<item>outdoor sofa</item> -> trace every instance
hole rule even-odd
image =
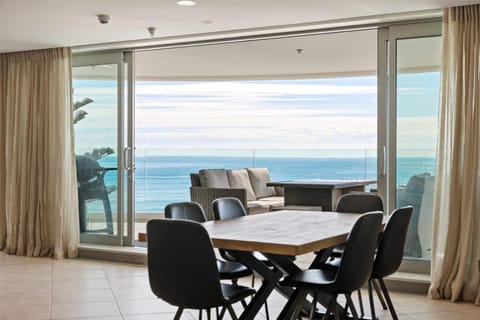
[[[216,169],[203,169],[196,173],[190,173],[191,182],[190,193],[191,201],[200,203],[204,208],[209,220],[214,219],[212,207],[213,200],[223,197],[234,197],[239,199],[243,204],[247,210],[247,214],[255,214],[268,212],[277,208],[281,208],[284,204],[283,189],[279,188],[267,187],[266,184],[271,181],[269,172],[267,168],[247,168],[238,170]]]

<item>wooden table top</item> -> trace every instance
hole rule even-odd
[[[362,186],[377,183],[377,180],[368,179],[358,180],[347,180],[325,179],[307,179],[303,180],[280,181],[276,182],[268,182],[266,186],[290,187],[301,188],[311,188],[334,189],[338,189],[351,187]]]
[[[284,210],[221,221],[210,221],[203,224],[209,233],[215,247],[225,249],[244,251],[257,251],[268,253],[287,255],[298,255],[330,247],[344,242],[359,215],[355,214],[319,211],[293,211]]]

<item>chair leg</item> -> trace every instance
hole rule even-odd
[[[217,320],[219,320],[223,319],[224,316],[227,310],[227,307],[223,306],[219,314],[218,311],[218,307],[217,310]]]
[[[397,315],[394,307],[388,292],[388,290],[383,279],[379,278],[381,279],[378,279],[380,285],[385,298],[393,320],[398,320],[398,316]]]
[[[375,279],[372,279],[373,288],[374,288],[377,295],[379,299],[382,306],[383,310],[387,310],[388,309],[384,298],[379,287],[377,281],[376,283]]]
[[[372,281],[373,280],[369,279],[368,284],[369,304],[370,302],[371,316],[372,320],[376,320],[377,319],[376,317],[374,303],[373,299],[372,286]]]
[[[329,319],[331,311],[332,311],[332,307],[335,308],[335,304],[337,299],[336,300],[336,295],[334,296],[332,296],[330,301],[328,305],[324,315],[322,319],[322,320],[326,320]]]
[[[177,311],[174,317],[174,320],[180,320],[182,314],[184,309],[183,307],[178,307]]]
[[[347,301],[347,305],[348,305],[350,309],[354,320],[359,320],[357,312],[352,300],[351,295],[350,293],[345,293],[345,296]]]
[[[266,316],[266,320],[270,320],[268,306],[268,304],[266,300],[264,305],[265,307]]]
[[[340,316],[338,307],[336,305],[337,298],[336,296],[333,300],[333,305],[332,303],[333,309],[334,319],[337,320],[342,320],[342,318]]]
[[[301,319],[301,313],[303,305],[303,303],[300,303],[296,304],[293,310],[293,312],[290,316],[289,319]],[[299,291],[295,293],[295,292],[293,293],[299,297],[298,301],[304,301],[306,298],[308,293],[307,291],[302,289],[298,289]]]
[[[229,312],[232,319],[233,320],[238,320],[238,319],[234,311],[232,306],[231,305],[227,305],[227,308]]]
[[[244,309],[247,307],[247,304],[245,300],[244,299],[240,300],[240,301]]]
[[[110,202],[106,188],[105,188],[103,192],[103,197],[102,195],[104,208],[107,228],[107,233],[109,234],[113,234],[113,225],[112,212]]]
[[[310,311],[309,320],[312,320],[314,317],[317,301],[317,294],[315,291],[313,298]]]
[[[362,296],[360,288],[358,291],[357,289],[358,296],[358,300],[360,308],[360,312],[361,318],[363,318],[365,314],[364,312],[363,301]]]

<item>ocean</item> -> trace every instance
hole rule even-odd
[[[167,203],[182,201],[189,201],[190,174],[205,168],[216,168],[237,169],[249,167],[268,167],[272,181],[321,178],[328,179],[377,179],[377,161],[375,157],[339,158],[286,157],[216,156],[152,156],[136,156],[135,195],[135,213],[155,213],[162,212]],[[397,158],[397,185],[404,185],[412,175],[428,172],[434,176],[435,170],[435,158],[412,158]],[[105,177],[106,186],[115,185],[116,171],[108,171]],[[115,166],[116,157],[111,156],[100,160],[101,165],[108,167]],[[110,198],[113,210],[115,211],[117,194],[112,191]],[[88,209],[94,212],[102,208],[95,204]]]

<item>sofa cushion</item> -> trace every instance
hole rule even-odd
[[[276,195],[274,187],[266,187],[266,183],[271,181],[269,172],[267,168],[247,168],[247,170],[251,184],[257,199]]]
[[[261,206],[263,205],[255,202],[257,201],[250,201],[252,202],[248,202],[248,206],[247,207],[249,216],[250,215],[265,213],[272,211],[270,210],[272,209],[268,206]]]
[[[277,196],[273,196],[271,197],[261,198],[254,201],[249,201],[248,204],[248,210],[249,214],[252,214],[263,213],[271,211],[277,208],[281,208],[284,204],[284,198],[282,197]]]
[[[200,183],[202,187],[217,188],[230,188],[226,170],[224,169],[203,169],[199,171],[199,175]]]
[[[247,197],[247,201],[251,201],[256,199],[254,192],[250,183],[249,176],[247,170],[243,169],[244,170],[227,170],[227,175],[229,182],[231,188],[239,188],[246,189]]]
[[[284,197],[282,196],[272,196],[270,197],[260,198],[256,201],[266,206],[270,206],[270,208],[271,210],[278,207],[283,207],[284,205]]]

